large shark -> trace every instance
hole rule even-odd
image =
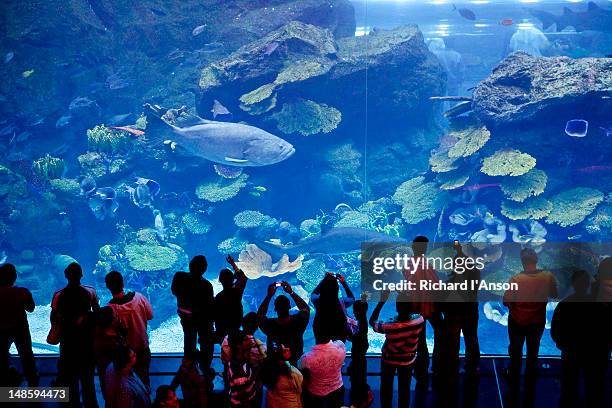
[[[287,159],[295,153],[295,148],[288,142],[283,139],[254,126],[238,123],[211,121],[195,117],[192,125],[185,127],[179,127],[161,118],[173,130],[172,145],[184,154],[205,159],[223,166],[248,167],[272,165]],[[155,113],[159,113],[162,108],[148,105]]]
[[[296,256],[304,254],[327,254],[331,255],[359,251],[362,243],[403,243],[407,241],[398,237],[394,237],[383,233],[367,230],[362,228],[346,227],[332,228],[319,235],[314,235],[303,239],[292,245],[280,245],[268,241],[257,244],[269,252],[282,253],[292,256]]]
[[[539,10],[530,10],[530,13],[541,21],[545,30],[556,23],[557,30],[560,31],[566,27],[571,26],[578,32],[585,31],[597,31],[608,32],[612,31],[612,11],[605,10],[593,2],[588,2],[587,11],[583,12],[575,12],[565,6],[562,15],[558,16],[548,12]]]

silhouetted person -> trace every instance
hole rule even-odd
[[[0,266],[0,344],[2,348],[0,352],[0,386],[14,386],[9,378],[10,345],[15,342],[22,364],[24,374],[30,387],[38,386],[38,377],[32,349],[32,344],[26,312],[34,312],[35,304],[30,291],[25,288],[14,286],[17,278],[17,272],[14,265],[8,263]]]
[[[176,394],[172,387],[168,385],[161,385],[156,389],[156,393],[155,398],[152,405],[152,408],[179,408],[180,404]]]
[[[149,389],[135,373],[133,369],[136,363],[137,356],[133,350],[126,346],[122,346],[116,352],[112,364],[107,368],[106,377],[107,391],[106,408],[149,408],[151,404],[150,400]]]
[[[607,303],[609,308],[612,303],[612,257],[607,257],[601,261],[598,267],[597,274],[593,283],[592,294],[597,301]]]
[[[302,372],[304,379],[304,385],[303,396],[305,408],[338,408],[344,405],[344,399],[345,389],[343,383],[342,374],[341,370],[346,356],[346,351],[345,344],[339,340],[332,341],[331,337],[320,334],[315,335],[316,345],[303,355],[298,363],[298,367]]]
[[[105,391],[105,376],[106,370],[112,362],[116,350],[121,346],[126,345],[127,330],[116,316],[110,306],[106,306],[99,309],[94,315],[95,328],[94,329],[94,356],[103,396],[106,398]]]
[[[79,407],[79,384],[82,395],[84,407],[98,407],[94,382],[95,366],[93,344],[93,338],[94,324],[93,313],[99,309],[99,303],[95,289],[89,286],[81,285],[82,270],[80,265],[74,262],[67,266],[64,272],[68,285],[54,294],[51,305],[51,323],[59,326],[60,354],[58,364],[58,377],[57,382],[61,385],[69,387],[70,397],[70,405]]]
[[[349,333],[347,322],[347,318],[346,309],[352,306],[355,301],[354,296],[347,284],[344,277],[340,274],[334,275],[328,272],[316,288],[312,292],[311,300],[315,307],[316,311],[313,323],[313,330],[315,337],[320,336],[334,340],[339,340],[345,342]],[[345,297],[339,297],[339,285],[339,281],[346,293]]]
[[[207,376],[212,361],[214,342],[214,316],[213,312],[214,298],[213,286],[203,276],[207,269],[207,259],[202,255],[197,255],[189,262],[189,273],[177,272],[173,278],[171,290],[177,298],[177,307],[184,335],[184,354],[191,353],[197,351],[196,344],[200,345],[199,360],[200,368]]]
[[[401,298],[396,302],[397,317],[389,322],[378,321],[380,313],[389,296],[390,291],[382,291],[381,297],[370,318],[370,324],[375,332],[385,334],[386,339],[382,349],[381,368],[381,382],[380,399],[382,408],[391,408],[393,404],[393,386],[395,374],[397,371],[398,383],[398,402],[397,407],[410,407],[410,386],[412,374],[412,368],[416,358],[419,336],[425,324],[424,319],[418,314],[412,312],[412,304]]]
[[[191,407],[198,408],[207,406],[207,381],[198,367],[197,362],[198,358],[196,352],[190,352],[185,355],[177,372],[170,385],[171,388],[174,392],[180,385],[183,398],[182,408],[186,408]]]
[[[214,308],[216,313],[215,322],[216,336],[218,342],[222,342],[226,335],[235,330],[239,330],[243,317],[242,297],[248,280],[244,272],[239,269],[230,255],[228,255],[227,260],[233,268],[234,272],[228,269],[221,270],[219,274],[219,280],[223,288],[215,297]]]
[[[303,336],[308,324],[310,316],[310,309],[307,303],[295,293],[290,285],[286,282],[281,282],[282,288],[294,301],[299,311],[294,314],[290,314],[291,304],[288,297],[284,295],[279,295],[274,302],[274,309],[277,315],[276,319],[266,317],[268,310],[269,304],[278,287],[276,283],[272,283],[268,288],[267,295],[262,302],[257,313],[260,320],[259,326],[261,330],[267,337],[267,345],[269,349],[273,343],[285,345],[290,351],[291,355],[288,360],[294,367],[303,353]]]
[[[262,364],[261,373],[262,382],[265,387],[265,392],[266,408],[302,408],[302,393],[303,375],[297,368],[290,364],[288,360],[291,356],[291,351],[283,345],[274,343],[268,347],[268,355]]]
[[[462,331],[465,344],[465,371],[468,376],[477,376],[480,357],[480,351],[478,337],[478,322],[479,318],[478,301],[478,284],[480,280],[480,271],[473,264],[466,267],[467,258],[463,252],[461,245],[457,241],[454,246],[456,252],[454,265],[460,265],[454,270],[449,279],[451,283],[460,284],[464,282],[468,283],[466,291],[454,291],[450,293],[444,306],[445,310],[445,320],[448,336],[449,373],[452,380],[458,375],[459,365],[460,339]]]
[[[366,354],[369,347],[368,336],[368,320],[367,316],[368,304],[365,300],[357,300],[353,306],[353,312],[357,322],[357,331],[350,336],[351,345],[351,361],[348,370],[351,383],[350,396],[351,405],[358,406],[368,399],[369,395],[369,388],[367,382],[367,365]]]
[[[440,376],[442,369],[441,356],[444,348],[442,343],[444,339],[444,327],[443,316],[436,303],[436,294],[431,291],[418,289],[411,291],[403,301],[410,301],[413,305],[413,312],[421,315],[432,326],[434,333],[434,343],[432,369],[433,375]],[[413,256],[408,268],[404,270],[404,277],[407,281],[414,282],[419,289],[420,281],[438,282],[440,281],[435,271],[426,260],[425,255],[427,251],[429,240],[424,236],[416,236],[412,244]],[[417,388],[426,389],[428,383],[429,351],[427,346],[426,325],[424,325],[420,333],[418,348],[417,359],[414,365],[414,375],[417,381]]]
[[[151,355],[147,330],[148,321],[153,319],[153,313],[151,305],[144,295],[133,291],[125,293],[123,276],[118,271],[111,271],[105,277],[106,286],[112,294],[112,298],[109,302],[109,306],[125,328],[127,333],[126,340],[127,345],[133,350],[136,356],[134,371],[140,378],[145,385],[149,386],[149,371],[151,359]]]
[[[552,273],[538,269],[537,264],[538,258],[536,252],[530,248],[526,248],[521,251],[522,272],[510,278],[510,284],[518,283],[518,290],[509,290],[504,293],[504,303],[509,309],[508,325],[510,366],[508,372],[511,381],[516,382],[520,377],[523,346],[525,342],[527,347],[526,370],[526,377],[531,380],[537,376],[537,364],[541,337],[544,330],[546,319],[546,307],[548,299],[557,297],[557,287],[555,279]]]
[[[573,407],[580,406],[578,399],[578,390],[580,371],[583,371],[587,402],[586,407],[604,407],[606,373],[612,345],[612,327],[609,323],[610,317],[607,305],[601,302],[597,302],[588,292],[590,285],[590,276],[586,271],[578,270],[572,275],[572,284],[574,292],[559,303],[554,312],[551,327],[551,336],[561,351],[561,386],[560,407]]]

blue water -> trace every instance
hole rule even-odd
[[[240,47],[264,35],[247,16],[251,10],[260,10],[262,18],[287,18],[277,13],[285,2],[241,1],[232,24],[246,31],[231,38],[221,27],[226,10],[235,10],[228,4],[218,3],[219,26],[209,19],[197,35],[199,9],[191,4],[150,2],[140,6],[117,0],[112,9],[93,1],[81,10],[67,10],[65,20],[49,8],[35,11],[8,6],[4,18],[10,23],[0,35],[0,72],[4,77],[0,89],[0,259],[17,264],[20,284],[31,288],[40,312],[31,318],[34,342],[44,343],[47,327],[45,311],[53,292],[63,286],[63,267],[73,259],[84,265],[84,283],[95,285],[103,302],[109,299],[103,281],[104,274],[114,268],[125,274],[129,289],[142,292],[150,298],[156,314],[151,326],[156,339],[176,327],[175,302],[168,288],[174,271],[186,269],[189,257],[205,253],[210,264],[206,277],[215,281],[228,253],[239,259],[247,243],[256,245],[276,263],[285,252],[302,267],[276,276],[251,276],[244,299],[245,312],[256,310],[272,281],[287,280],[302,293],[309,293],[325,271],[344,274],[355,293],[359,294],[359,244],[350,249],[325,248],[325,254],[274,250],[265,241],[278,240],[288,247],[321,236],[321,230],[343,227],[359,228],[407,240],[422,233],[437,241],[452,241],[457,229],[448,216],[471,205],[482,205],[507,228],[517,223],[501,214],[499,179],[476,175],[466,185],[484,185],[469,192],[460,188],[448,192],[447,202],[426,219],[412,224],[390,198],[403,181],[422,176],[440,188],[427,160],[442,143],[451,126],[441,113],[452,104],[440,103],[433,108],[424,96],[417,106],[405,107],[397,103],[381,109],[377,94],[370,92],[385,76],[357,76],[345,86],[354,90],[339,98],[306,82],[296,86],[285,84],[277,90],[286,102],[303,98],[337,109],[343,120],[306,135],[281,127],[294,119],[299,126],[307,120],[286,115],[278,121],[274,118],[282,109],[281,101],[261,116],[246,115],[231,84],[223,93],[197,94],[201,71],[225,59]],[[578,58],[612,55],[611,32],[542,29],[541,21],[529,11],[539,9],[561,16],[564,7],[583,12],[588,4],[580,1],[481,1],[459,2],[433,1],[352,0],[357,37],[368,36],[371,31],[416,24],[423,35],[421,46],[435,52],[447,76],[438,93],[466,97],[512,50],[511,37],[521,30],[537,30],[548,42],[527,44],[539,55]],[[602,195],[582,222],[567,228],[540,222],[547,231],[546,241],[608,242],[612,233],[610,137],[604,132],[612,123],[594,123],[586,139],[569,138],[562,129],[541,135],[541,142],[524,147],[531,135],[507,141],[506,148],[527,149],[537,157],[537,168],[548,172],[546,198],[575,187],[594,188]],[[145,102],[176,109],[185,104],[189,114],[212,120],[210,109],[215,98],[233,113],[217,117],[219,121],[248,123],[285,140],[295,148],[295,154],[276,164],[243,168],[239,178],[222,178],[209,160],[182,157],[180,142],[173,151],[169,142],[176,136],[152,114],[144,127],[141,117]],[[483,353],[506,354],[507,342],[503,306],[481,304],[480,334]],[[113,148],[88,141],[87,130],[103,124],[102,134],[122,146]],[[108,198],[98,190],[82,191],[85,177],[93,178],[97,188],[111,187],[117,196]],[[226,192],[242,180],[242,186],[219,201],[196,193],[201,185],[211,194]],[[153,351],[179,351],[181,341],[153,341]],[[386,95],[412,92],[398,83],[386,81]],[[557,354],[547,330],[542,341],[541,354]],[[247,83],[252,90],[274,80],[273,74]],[[144,136],[109,128],[114,125],[140,129]],[[589,106],[576,106],[572,120],[588,113]],[[536,135],[540,126],[549,132],[548,123],[535,124],[528,129]],[[469,236],[482,228],[481,219],[468,228]],[[475,15],[472,21],[459,13],[465,8]],[[475,156],[470,165],[476,170],[483,158]],[[460,64],[449,60],[448,52],[461,57]],[[46,154],[64,161],[60,164],[44,159]],[[373,351],[380,347],[380,339],[372,337]],[[241,162],[225,162],[236,172]],[[48,167],[50,174],[36,168],[35,162]],[[410,120],[397,121],[405,109]],[[418,112],[422,110],[432,114],[426,121]],[[407,75],[416,75],[410,65],[405,65]],[[599,2],[602,9],[611,10],[608,2]],[[80,109],[74,99],[85,98]],[[271,46],[267,53],[283,52]],[[274,273],[276,265],[263,265]],[[491,307],[499,312],[495,322]],[[334,107],[330,100],[348,108]],[[606,224],[597,230],[594,223]]]

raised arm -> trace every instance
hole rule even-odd
[[[289,283],[283,280],[282,285],[282,286],[285,291],[293,300],[300,311],[304,311],[309,313],[310,311],[308,304],[299,296],[295,293]]]
[[[355,299],[354,295],[347,284],[344,276],[340,274],[336,274],[336,277],[344,289],[347,297],[353,300],[353,303]]]
[[[266,294],[266,296],[259,307],[257,313],[259,320],[262,321],[266,316],[268,311],[269,305],[270,302],[275,293],[276,289],[276,285],[277,284],[273,283],[268,286],[267,296]]]
[[[242,270],[238,267],[233,258],[230,254],[226,258],[227,262],[231,265],[235,273],[235,280],[234,287],[242,291],[245,289],[248,279]]]
[[[374,328],[375,323],[378,321],[380,313],[390,294],[391,293],[387,290],[381,292],[381,296],[380,300],[373,311],[373,312],[369,320],[370,325]]]

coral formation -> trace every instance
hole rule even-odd
[[[168,269],[175,265],[179,258],[176,252],[171,248],[153,244],[139,244],[133,243],[125,246],[125,255],[127,258],[129,267],[137,271],[145,272],[160,271]]]
[[[240,269],[244,271],[245,275],[250,279],[257,279],[261,277],[273,277],[298,270],[302,265],[303,255],[299,255],[294,261],[289,261],[288,255],[283,254],[277,263],[273,263],[270,255],[253,244],[248,244],[244,250],[240,252],[237,264]]]
[[[431,167],[431,171],[435,173],[444,173],[449,172],[458,168],[458,166],[455,162],[455,159],[449,157],[446,152],[438,152],[429,157],[429,164]]]
[[[306,237],[318,234],[321,232],[321,226],[320,222],[314,219],[306,219],[301,222],[300,227],[300,232],[303,237]]]
[[[41,158],[34,161],[32,165],[32,170],[34,174],[38,177],[43,180],[48,180],[61,178],[64,172],[65,168],[65,164],[63,159],[54,157],[48,154]]]
[[[434,182],[425,182],[424,176],[419,176],[402,183],[397,189],[393,196],[393,201],[397,204],[402,206],[402,217],[408,224],[415,224],[428,219],[434,218],[440,209],[444,206],[447,197],[445,192],[441,191]]]
[[[508,199],[513,201],[522,202],[528,198],[533,196],[537,196],[543,193],[547,184],[548,178],[546,173],[541,170],[533,168],[524,175],[516,177],[509,177],[503,180],[500,186],[502,191]]]
[[[329,133],[337,127],[341,120],[342,114],[336,109],[324,104],[318,104],[314,101],[301,99],[296,102],[283,104],[282,109],[270,116],[277,122],[277,128],[281,131],[286,134],[298,133],[304,136],[308,136],[320,133]]]
[[[573,226],[580,223],[595,210],[595,209],[604,199],[604,194],[600,191],[592,188],[582,187],[578,187],[559,193],[551,198],[552,210],[545,221],[549,224],[557,224],[563,227]]]
[[[323,278],[326,272],[326,265],[322,260],[318,259],[310,259],[302,262],[302,267],[297,270],[296,275],[297,279],[302,282],[304,287],[308,292],[312,292]]]
[[[361,165],[362,154],[354,147],[352,143],[346,143],[341,145],[329,148],[325,154],[325,159],[330,168],[336,172],[346,175],[354,175],[359,169]]]
[[[452,159],[471,156],[477,152],[487,143],[490,138],[490,133],[485,126],[480,127],[471,127],[458,131],[452,131],[450,136],[457,138],[458,140],[448,151],[447,156]]]
[[[186,230],[195,235],[203,235],[208,233],[211,229],[211,225],[205,213],[197,211],[199,212],[189,212],[183,215],[181,219],[182,223]]]
[[[501,213],[506,217],[512,220],[525,220],[530,219],[537,220],[548,216],[551,212],[553,208],[553,204],[542,197],[532,197],[521,202],[509,201],[507,200],[502,202],[501,209]]]
[[[536,164],[535,158],[527,154],[514,149],[504,149],[496,152],[491,156],[484,158],[480,171],[485,174],[491,176],[519,176],[524,174],[531,170]]]
[[[440,189],[445,190],[453,190],[464,186],[469,179],[469,175],[464,174],[460,172],[447,172],[445,173],[439,173],[436,177],[436,181],[440,183]]]
[[[367,229],[370,225],[370,217],[365,213],[358,211],[347,211],[342,214],[339,220],[335,222],[334,227],[349,227],[362,228]]]
[[[115,154],[119,152],[127,150],[129,146],[130,139],[126,132],[120,131],[115,131],[102,125],[99,125],[87,130],[88,149],[92,151],[109,154]]]
[[[201,199],[211,202],[219,202],[226,201],[236,196],[245,185],[249,175],[243,173],[235,179],[228,179],[222,178],[215,182],[209,182],[200,184],[196,189],[196,196]]]
[[[246,210],[239,213],[234,216],[234,222],[237,227],[246,229],[253,228],[272,226],[277,225],[277,220],[269,216],[265,215],[258,211],[252,210]]]
[[[56,178],[49,181],[51,188],[56,192],[70,196],[78,196],[81,190],[80,185],[75,179],[61,178]]]

